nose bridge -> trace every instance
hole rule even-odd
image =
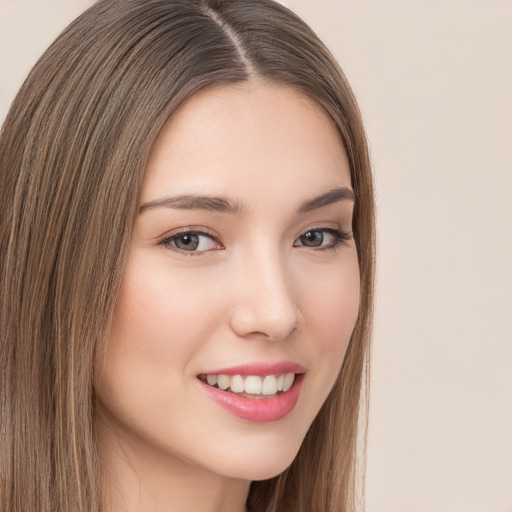
[[[270,339],[281,339],[286,337],[297,327],[298,317],[298,309],[292,286],[290,269],[285,263],[278,247],[261,246],[241,259],[239,271],[236,277],[238,283],[232,319],[232,327],[238,335],[243,336],[256,333],[263,334]]]

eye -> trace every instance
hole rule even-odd
[[[325,249],[334,248],[341,244],[345,244],[348,239],[349,241],[352,237],[350,233],[333,228],[324,228],[320,229],[311,229],[302,234],[295,242],[293,246],[302,246],[319,249]]]
[[[187,230],[172,234],[161,241],[158,245],[182,252],[185,252],[191,254],[200,254],[210,250],[221,249],[223,248],[213,236],[204,232]]]

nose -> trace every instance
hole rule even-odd
[[[274,341],[284,339],[299,327],[302,317],[294,296],[291,272],[283,263],[277,251],[260,251],[258,255],[253,255],[242,264],[234,278],[237,282],[233,298],[230,319],[232,329],[239,337],[248,338],[262,337]]]

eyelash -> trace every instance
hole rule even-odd
[[[157,245],[164,248],[168,248],[185,256],[200,256],[210,251],[209,249],[200,251],[187,251],[177,247],[172,243],[177,240],[186,236],[205,236],[220,245],[216,235],[205,230],[199,229],[184,228],[175,232],[159,241]],[[312,247],[303,244],[299,245],[294,245],[294,247],[305,247],[317,251],[322,251],[333,250],[342,245],[347,245],[347,242],[353,238],[350,232],[328,227],[320,227],[318,228],[311,228],[303,232],[296,240],[298,240],[307,234],[312,232],[327,233],[334,237],[334,241],[327,246]]]
[[[187,251],[179,248],[173,245],[173,242],[188,235],[189,236],[205,236],[209,238],[213,241],[220,245],[217,238],[215,234],[203,229],[184,228],[174,232],[160,241],[158,242],[158,246],[175,251],[185,256],[197,256],[204,255],[209,250],[197,251]]]
[[[323,251],[331,249],[336,249],[340,245],[348,245],[347,242],[352,239],[351,233],[343,230],[334,228],[326,227],[321,228],[311,228],[302,233],[297,239],[299,239],[307,234],[312,232],[327,233],[333,236],[334,240],[332,243],[327,246],[323,247],[310,247],[314,250],[318,250]],[[301,245],[299,247],[307,247],[309,246]],[[297,247],[296,245],[293,246]]]

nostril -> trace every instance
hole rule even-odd
[[[276,311],[269,313],[262,311],[254,311],[246,310],[242,311],[240,307],[231,317],[230,321],[233,331],[240,337],[247,338],[262,337],[274,341],[287,338],[297,329],[299,316],[295,312],[292,314]]]

